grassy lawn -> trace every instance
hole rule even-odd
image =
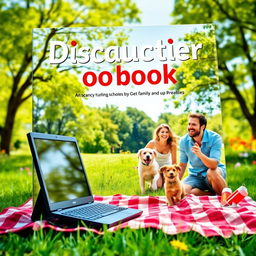
[[[234,236],[228,239],[220,237],[205,238],[195,232],[190,232],[173,236],[167,235],[161,231],[152,229],[134,230],[126,229],[117,231],[114,234],[106,232],[103,236],[96,235],[90,232],[82,233],[59,233],[47,230],[43,230],[32,232],[28,234],[9,234],[0,236],[0,255],[95,255],[209,255],[252,255],[256,248],[256,235],[252,236],[246,235]],[[125,194],[129,195],[140,194],[137,171],[136,167],[137,163],[137,158],[135,154],[115,154],[111,155],[89,154],[83,155],[84,162],[91,185],[93,193],[98,195]],[[13,206],[18,206],[26,201],[32,194],[31,158],[29,154],[20,154],[9,157],[0,156],[0,210],[6,207]],[[244,184],[248,188],[249,194],[253,199],[256,199],[256,178],[255,180],[256,165],[253,165],[251,159],[239,159],[231,156],[227,157],[228,169],[228,184],[234,190],[239,186]],[[147,192],[147,194],[154,195],[162,195],[165,193],[161,190],[156,193]],[[182,243],[175,243],[174,240],[180,241]],[[236,164],[239,160],[240,166]]]
[[[138,195],[141,193],[140,190],[137,167],[138,161],[136,154],[84,154],[83,157],[84,164],[86,169],[93,193],[99,195],[111,195],[115,194],[134,195]],[[156,193],[164,196],[164,191],[160,190]],[[152,192],[148,191],[148,193],[153,194]]]
[[[32,167],[31,158],[29,154],[23,154],[21,155],[15,155],[10,157],[0,156],[0,179],[1,183],[0,190],[0,210],[6,207],[11,206],[19,206],[32,196]]]

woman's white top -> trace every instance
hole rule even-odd
[[[165,165],[170,165],[172,164],[171,153],[172,152],[166,153],[168,154],[163,154],[159,152],[155,149],[157,156],[156,155],[156,160],[159,165],[159,167],[161,167]]]

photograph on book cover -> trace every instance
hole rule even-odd
[[[207,119],[207,131],[212,131],[222,136],[222,126],[217,66],[214,26],[210,24],[182,25],[142,27],[138,26],[128,27],[56,28],[33,29],[33,106],[33,131],[37,132],[73,136],[77,138],[86,171],[93,193],[99,195],[107,195],[120,194],[132,195],[145,193],[152,195],[164,195],[164,190],[151,191],[159,180],[153,182],[150,188],[143,186],[138,174],[150,165],[151,158],[155,157],[157,169],[165,164],[179,163],[181,156],[181,138],[188,133],[188,115],[192,113],[202,113]],[[172,141],[172,145],[169,150],[161,144],[161,140],[165,140],[167,135]],[[225,163],[224,148],[221,142],[220,152],[220,162]],[[51,177],[58,187],[61,182],[61,174]],[[35,194],[38,190],[36,174],[34,176]],[[187,170],[182,178],[189,174]],[[154,136],[154,131],[160,127]],[[197,132],[192,128],[190,132]],[[150,149],[155,149],[153,154]],[[141,150],[146,147],[145,151]]]

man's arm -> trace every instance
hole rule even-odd
[[[187,165],[187,163],[180,163],[179,166],[181,167],[180,178],[181,180],[185,172]]]
[[[197,143],[195,143],[195,144],[192,148],[192,152],[197,155],[206,167],[210,169],[216,169],[218,166],[218,160],[217,160],[214,158],[207,157],[206,155],[201,152],[201,149]]]
[[[181,171],[179,177],[180,175],[180,179],[182,179],[182,177],[183,177],[187,166],[188,160],[187,151],[186,153],[187,149],[186,151],[185,141],[183,140],[181,140],[180,143],[180,162],[179,166],[181,167]]]

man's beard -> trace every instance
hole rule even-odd
[[[196,137],[199,135],[200,135],[200,130],[198,131],[196,131],[192,129],[188,130],[189,133],[188,133],[190,137],[193,137],[191,138]],[[190,130],[193,130],[193,134],[190,135]]]

